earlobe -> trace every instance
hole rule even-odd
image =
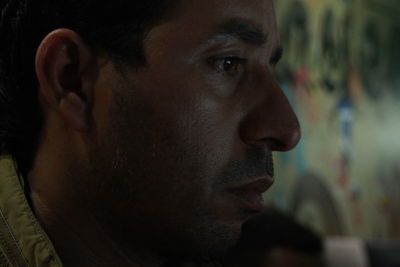
[[[38,49],[36,56],[36,71],[40,89],[40,93],[47,104],[52,110],[56,111],[68,126],[77,131],[85,131],[89,130],[90,122],[90,104],[92,92],[95,82],[94,78],[89,69],[92,67],[92,54],[90,48],[80,37],[77,33],[67,29],[59,29],[50,33],[42,42]]]

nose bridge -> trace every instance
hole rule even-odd
[[[241,135],[244,142],[251,145],[259,145],[275,151],[288,151],[296,146],[300,139],[300,128],[298,120],[286,96],[269,70],[255,74],[252,84],[253,90],[251,90],[255,104],[248,113],[242,124]]]

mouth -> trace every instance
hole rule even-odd
[[[262,194],[269,189],[272,185],[274,181],[272,177],[268,175],[268,176],[259,177],[243,184],[232,187],[227,190],[234,199],[241,207],[247,211],[254,212],[261,212],[265,210],[265,206]]]

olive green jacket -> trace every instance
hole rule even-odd
[[[51,242],[35,217],[24,193],[24,182],[18,174],[13,160],[7,156],[0,156],[0,267],[23,267],[27,266],[48,267],[61,267],[62,264]]]

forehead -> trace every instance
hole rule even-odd
[[[184,47],[186,42],[200,42],[218,32],[219,28],[231,21],[237,22],[240,24],[246,24],[258,29],[268,37],[268,44],[274,47],[279,46],[279,37],[276,26],[275,15],[273,0],[182,0],[181,5],[174,16],[167,22],[155,27],[153,33],[153,37],[157,36],[164,37],[168,36],[168,40],[178,40],[182,43],[175,45]]]
[[[180,15],[180,19],[189,23],[188,26],[200,26],[205,28],[209,27],[211,28],[232,19],[247,21],[267,31],[271,31],[275,29],[275,18],[273,0],[193,0],[184,0]]]
[[[257,18],[265,17],[268,14],[273,13],[273,0],[201,0],[203,1],[195,0],[183,0],[181,12],[182,11],[184,15],[188,15],[198,17],[204,17],[215,18],[219,16],[225,17],[230,16],[256,17]]]

